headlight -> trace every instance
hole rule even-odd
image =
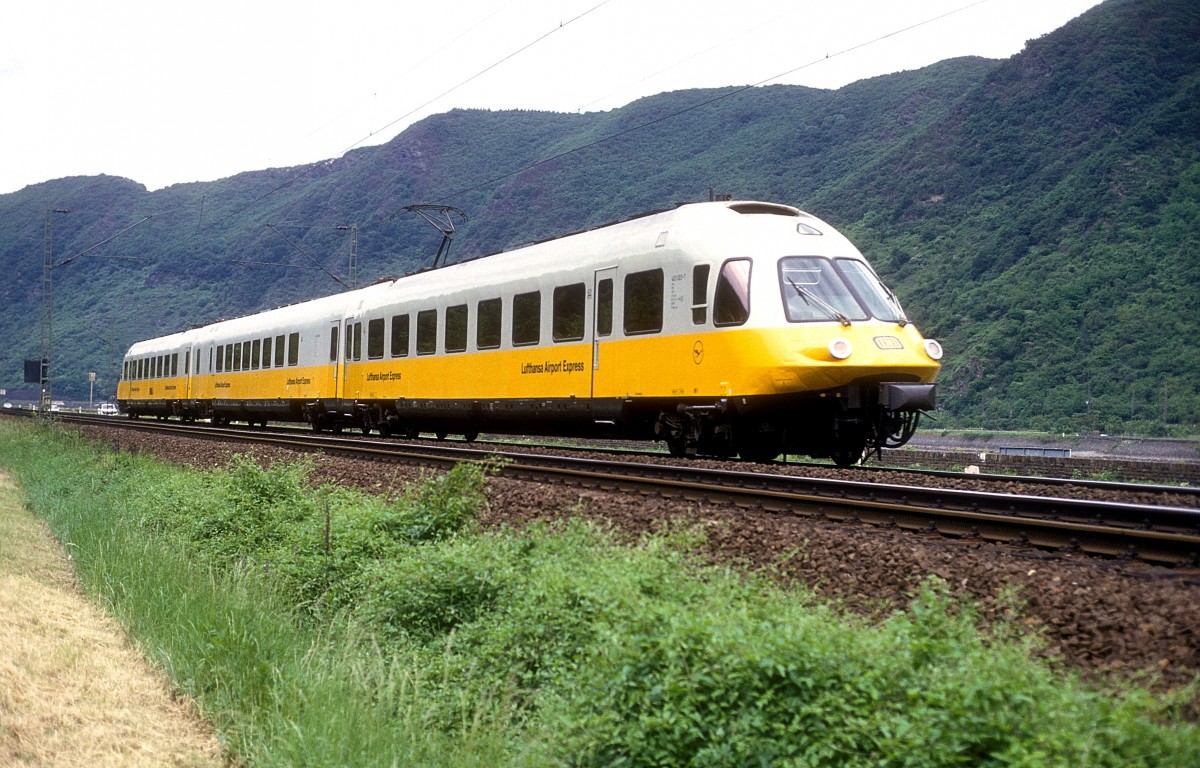
[[[828,349],[830,354],[834,359],[841,360],[847,359],[852,353],[852,347],[849,341],[841,338],[835,338],[829,342]]]
[[[941,359],[944,353],[941,345],[937,341],[930,339],[924,340],[924,349],[927,355],[932,359],[936,361]]]

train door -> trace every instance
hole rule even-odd
[[[362,368],[360,364],[363,358],[363,333],[364,323],[363,302],[359,301],[355,306],[347,308],[341,327],[343,342],[341,346],[341,361],[338,397],[344,401],[357,401],[362,395]],[[351,407],[348,403],[343,402],[343,407]]]
[[[363,374],[361,364],[363,357],[363,330],[364,324],[361,313],[356,313],[346,318],[343,331],[345,337],[341,397],[356,401],[362,397]]]
[[[591,397],[604,396],[603,375],[604,367],[612,362],[605,359],[604,348],[613,337],[614,323],[614,289],[617,266],[595,270],[592,295],[593,299],[592,358]]]
[[[334,379],[334,390],[331,396],[339,402],[343,395],[345,370],[344,345],[340,342],[343,337],[344,320],[340,320],[331,325],[330,336],[330,363],[333,367]]]
[[[190,346],[185,350],[184,369],[184,399],[190,401],[193,395],[193,389],[192,385],[193,379],[193,367],[194,361],[198,361],[199,350],[194,347]]]

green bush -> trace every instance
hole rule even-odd
[[[943,586],[933,582],[904,610],[876,629],[845,621],[816,606],[805,606],[770,590],[743,592],[735,588],[701,609],[683,612],[648,606],[619,636],[611,637],[566,695],[556,726],[569,735],[558,752],[578,766],[708,766],[755,765],[835,766],[1190,765],[1200,758],[1200,742],[1190,725],[1174,731],[1153,725],[1156,708],[1142,693],[1115,700],[1092,694],[1029,661],[1024,645],[978,635],[971,611],[950,601]]]

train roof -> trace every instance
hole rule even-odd
[[[403,298],[405,294],[436,294],[460,287],[469,279],[473,282],[537,275],[552,280],[556,272],[574,269],[579,259],[605,252],[627,253],[629,242],[648,243],[647,250],[656,247],[676,248],[687,245],[706,248],[719,247],[721,243],[734,243],[746,248],[746,238],[771,217],[778,219],[778,229],[794,237],[796,233],[828,236],[840,248],[856,254],[858,250],[833,227],[793,205],[751,200],[684,203],[643,214],[432,269],[426,269],[366,287],[204,325],[197,328],[132,344],[128,355],[156,354],[230,333],[252,333],[261,326],[279,327],[303,324],[308,317],[366,309]]]

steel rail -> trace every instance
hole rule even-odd
[[[697,467],[500,451],[443,444],[419,445],[321,435],[220,428],[161,421],[114,420],[110,417],[103,422],[114,427],[170,432],[195,437],[267,444],[308,452],[329,452],[382,461],[407,461],[440,465],[464,462],[494,462],[503,474],[521,478],[673,496],[696,502],[722,502],[772,512],[835,520],[853,520],[951,536],[1108,556],[1126,556],[1167,565],[1200,564],[1200,509],[1192,508],[889,484]]]
[[[969,474],[953,471],[867,464],[841,469],[844,473],[879,473],[896,476],[956,480],[968,479],[982,483],[1018,483],[1044,486],[1048,488],[1063,487],[1120,493],[1135,491],[1147,494],[1172,495],[1195,498],[1200,509],[1200,486],[1118,481],[1031,475],[1020,475],[985,473]],[[462,441],[451,438],[438,444],[447,447],[457,446],[493,454],[499,450],[533,448],[544,450],[582,451],[619,457],[640,457],[656,459],[670,459],[669,455],[662,451],[616,448],[602,444],[592,445],[584,441],[573,445],[509,440],[506,436],[488,435],[477,441]],[[730,458],[727,462],[731,467],[754,466],[760,473],[774,467],[782,467],[793,470],[811,468],[821,470],[833,469],[832,464],[809,461],[784,460],[767,463],[750,463]],[[67,414],[62,419],[85,423],[114,425],[114,418],[77,414]],[[276,426],[269,429],[287,434],[311,434],[306,427]],[[393,437],[389,442],[404,445],[404,439]],[[368,436],[359,439],[356,435],[345,439],[357,440],[372,439]],[[504,446],[502,449],[480,446]]]

